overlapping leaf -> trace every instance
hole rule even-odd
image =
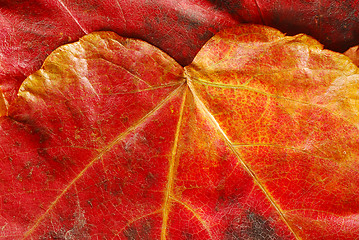
[[[246,25],[221,32],[209,41],[199,53],[192,64],[184,68],[158,49],[142,41],[124,38],[110,32],[98,32],[87,35],[78,42],[59,48],[48,57],[41,70],[33,74],[22,84],[17,99],[1,119],[1,212],[1,237],[5,239],[291,239],[354,239],[359,237],[357,215],[359,210],[358,111],[358,68],[345,56],[326,50],[316,41],[304,35],[286,37],[276,30],[263,26]]]

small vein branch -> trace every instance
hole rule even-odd
[[[265,92],[265,91],[260,90],[244,85],[234,85],[215,83],[201,80],[197,79],[193,79],[190,81],[198,82],[198,83],[203,85],[221,88],[236,89],[240,89],[249,91],[253,92],[275,99],[282,99],[287,101],[310,106],[319,108],[324,110],[328,112],[334,116],[339,118],[351,125],[353,124],[353,123],[349,121],[349,119],[344,116],[343,116],[329,108],[324,105],[309,102],[301,101],[303,100],[298,100],[283,96]]]
[[[62,1],[63,0],[57,0],[58,2],[66,11],[71,17],[80,28],[85,34],[88,34],[89,33],[79,22],[72,13],[66,6]]]
[[[266,25],[262,12],[257,1],[258,0],[254,0],[256,6],[262,22],[262,24],[265,24]]]
[[[150,216],[155,215],[161,212],[161,210],[158,210],[147,214],[133,219],[129,221],[128,222],[127,224],[118,231],[112,239],[112,240],[117,239],[124,230],[132,224],[135,223],[135,222]]]
[[[192,213],[196,219],[200,222],[207,232],[210,238],[210,239],[214,239],[212,235],[211,231],[208,225],[200,216],[197,212],[188,205],[185,203],[177,199],[178,198],[171,197],[172,200],[180,204],[185,207],[188,211]]]

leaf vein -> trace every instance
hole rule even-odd
[[[40,224],[56,205],[65,193],[82,177],[87,170],[91,167],[100,159],[101,159],[104,154],[108,152],[127,135],[138,127],[146,120],[160,109],[174,96],[185,86],[182,84],[173,91],[153,109],[147,114],[139,120],[125,131],[119,135],[102,149],[84,168],[62,191],[50,205],[47,209],[40,217],[36,219],[34,224],[24,235],[24,240],[31,235],[31,234]]]

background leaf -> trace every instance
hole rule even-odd
[[[88,0],[84,1],[52,0],[8,1],[2,0],[0,4],[0,24],[1,28],[0,39],[0,86],[7,102],[13,101],[16,97],[17,90],[24,79],[32,73],[40,68],[45,58],[56,48],[66,43],[76,41],[82,36],[93,31],[104,30],[111,30],[123,36],[138,38],[142,39],[158,47],[167,53],[183,66],[190,63],[203,44],[219,30],[244,22],[259,23],[275,27],[288,34],[306,33],[316,38],[327,48],[338,51],[345,51],[350,47],[359,43],[359,5],[356,0],[334,1],[330,0],[312,1],[288,1],[278,0],[274,1],[252,0],[203,0],[199,1],[185,0],[176,1],[170,0],[153,1],[143,0],[110,0],[102,1]]]

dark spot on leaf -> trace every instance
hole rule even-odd
[[[39,133],[40,139],[39,138],[39,143],[42,144],[46,142],[49,138],[49,134],[44,130],[39,128],[36,128],[34,132],[37,133]]]
[[[149,172],[146,177],[146,182],[147,188],[151,188],[156,182],[156,178],[154,174],[150,172]]]
[[[16,124],[16,128],[22,129],[33,135],[36,135],[40,144],[42,144],[46,142],[50,137],[49,131],[47,130],[43,127],[38,125],[38,123],[28,115],[17,115],[19,116],[9,117],[9,118],[15,122],[12,123]],[[18,144],[20,147],[21,143],[15,142],[16,147]]]
[[[234,219],[227,229],[226,228],[224,239],[227,240],[281,240],[282,238],[275,233],[275,229],[270,225],[270,220],[254,212],[249,210],[244,216]]]
[[[235,218],[232,222],[227,228],[224,233],[224,236],[223,240],[245,240],[245,238],[241,228],[242,223],[241,222],[241,218]]]
[[[82,109],[75,105],[77,104],[75,103],[67,100],[64,102],[74,121],[78,124],[80,129],[83,128],[87,128],[87,126],[85,126],[84,127],[83,122],[87,122],[85,121],[86,117],[86,113]]]
[[[128,240],[150,240],[151,232],[153,225],[151,220],[148,220],[142,219],[142,221],[136,222],[131,226],[128,227],[123,233]]]
[[[242,208],[242,204],[241,206],[239,199],[242,197],[238,194],[239,195],[231,194],[227,194],[225,190],[220,186],[218,186],[217,189],[219,195],[216,203],[215,210],[218,211],[221,209],[231,207],[238,208]]]
[[[243,5],[241,1],[235,0],[236,1],[230,0],[209,0],[209,2],[210,2],[214,5],[215,9],[227,11],[228,13],[233,14],[238,13],[236,12],[242,9],[243,9]]]
[[[135,240],[138,235],[137,229],[133,227],[131,227],[127,228],[124,232],[125,237],[126,236],[128,240]]]
[[[121,116],[120,118],[122,123],[127,124],[129,121],[129,117],[127,116]]]
[[[307,5],[310,6],[314,3],[313,2],[306,0],[300,0],[301,4]]]
[[[91,208],[93,208],[92,201],[92,199],[88,200],[87,199],[88,206],[89,204]]]
[[[193,234],[191,233],[186,232],[182,232],[183,238],[183,239],[187,240],[191,240],[194,239]]]
[[[199,36],[199,40],[202,41],[208,41],[214,34],[215,33],[208,30],[206,30],[203,34]]]
[[[65,239],[65,233],[66,233],[64,229],[60,229],[59,231],[50,231],[44,235],[39,238],[42,240],[47,240],[52,239],[56,240]]]
[[[203,24],[199,21],[195,20],[195,17],[191,18],[190,15],[177,14],[178,19],[178,23],[185,27],[187,30],[191,30],[196,29],[202,25]]]
[[[38,155],[44,157],[48,157],[49,155],[46,149],[44,148],[41,148],[37,149],[37,151]]]
[[[247,227],[243,230],[250,239],[263,240],[272,240],[276,239],[277,240],[281,239],[275,232],[273,228],[270,225],[270,221],[262,216],[254,212],[250,211],[248,211],[247,216],[248,223],[248,227]]]
[[[111,182],[110,193],[115,196],[118,197],[123,194],[123,190],[125,183],[124,184],[124,179],[114,176]],[[108,181],[104,181],[103,183],[103,187],[105,191],[107,191],[109,187],[108,186],[110,183]]]

